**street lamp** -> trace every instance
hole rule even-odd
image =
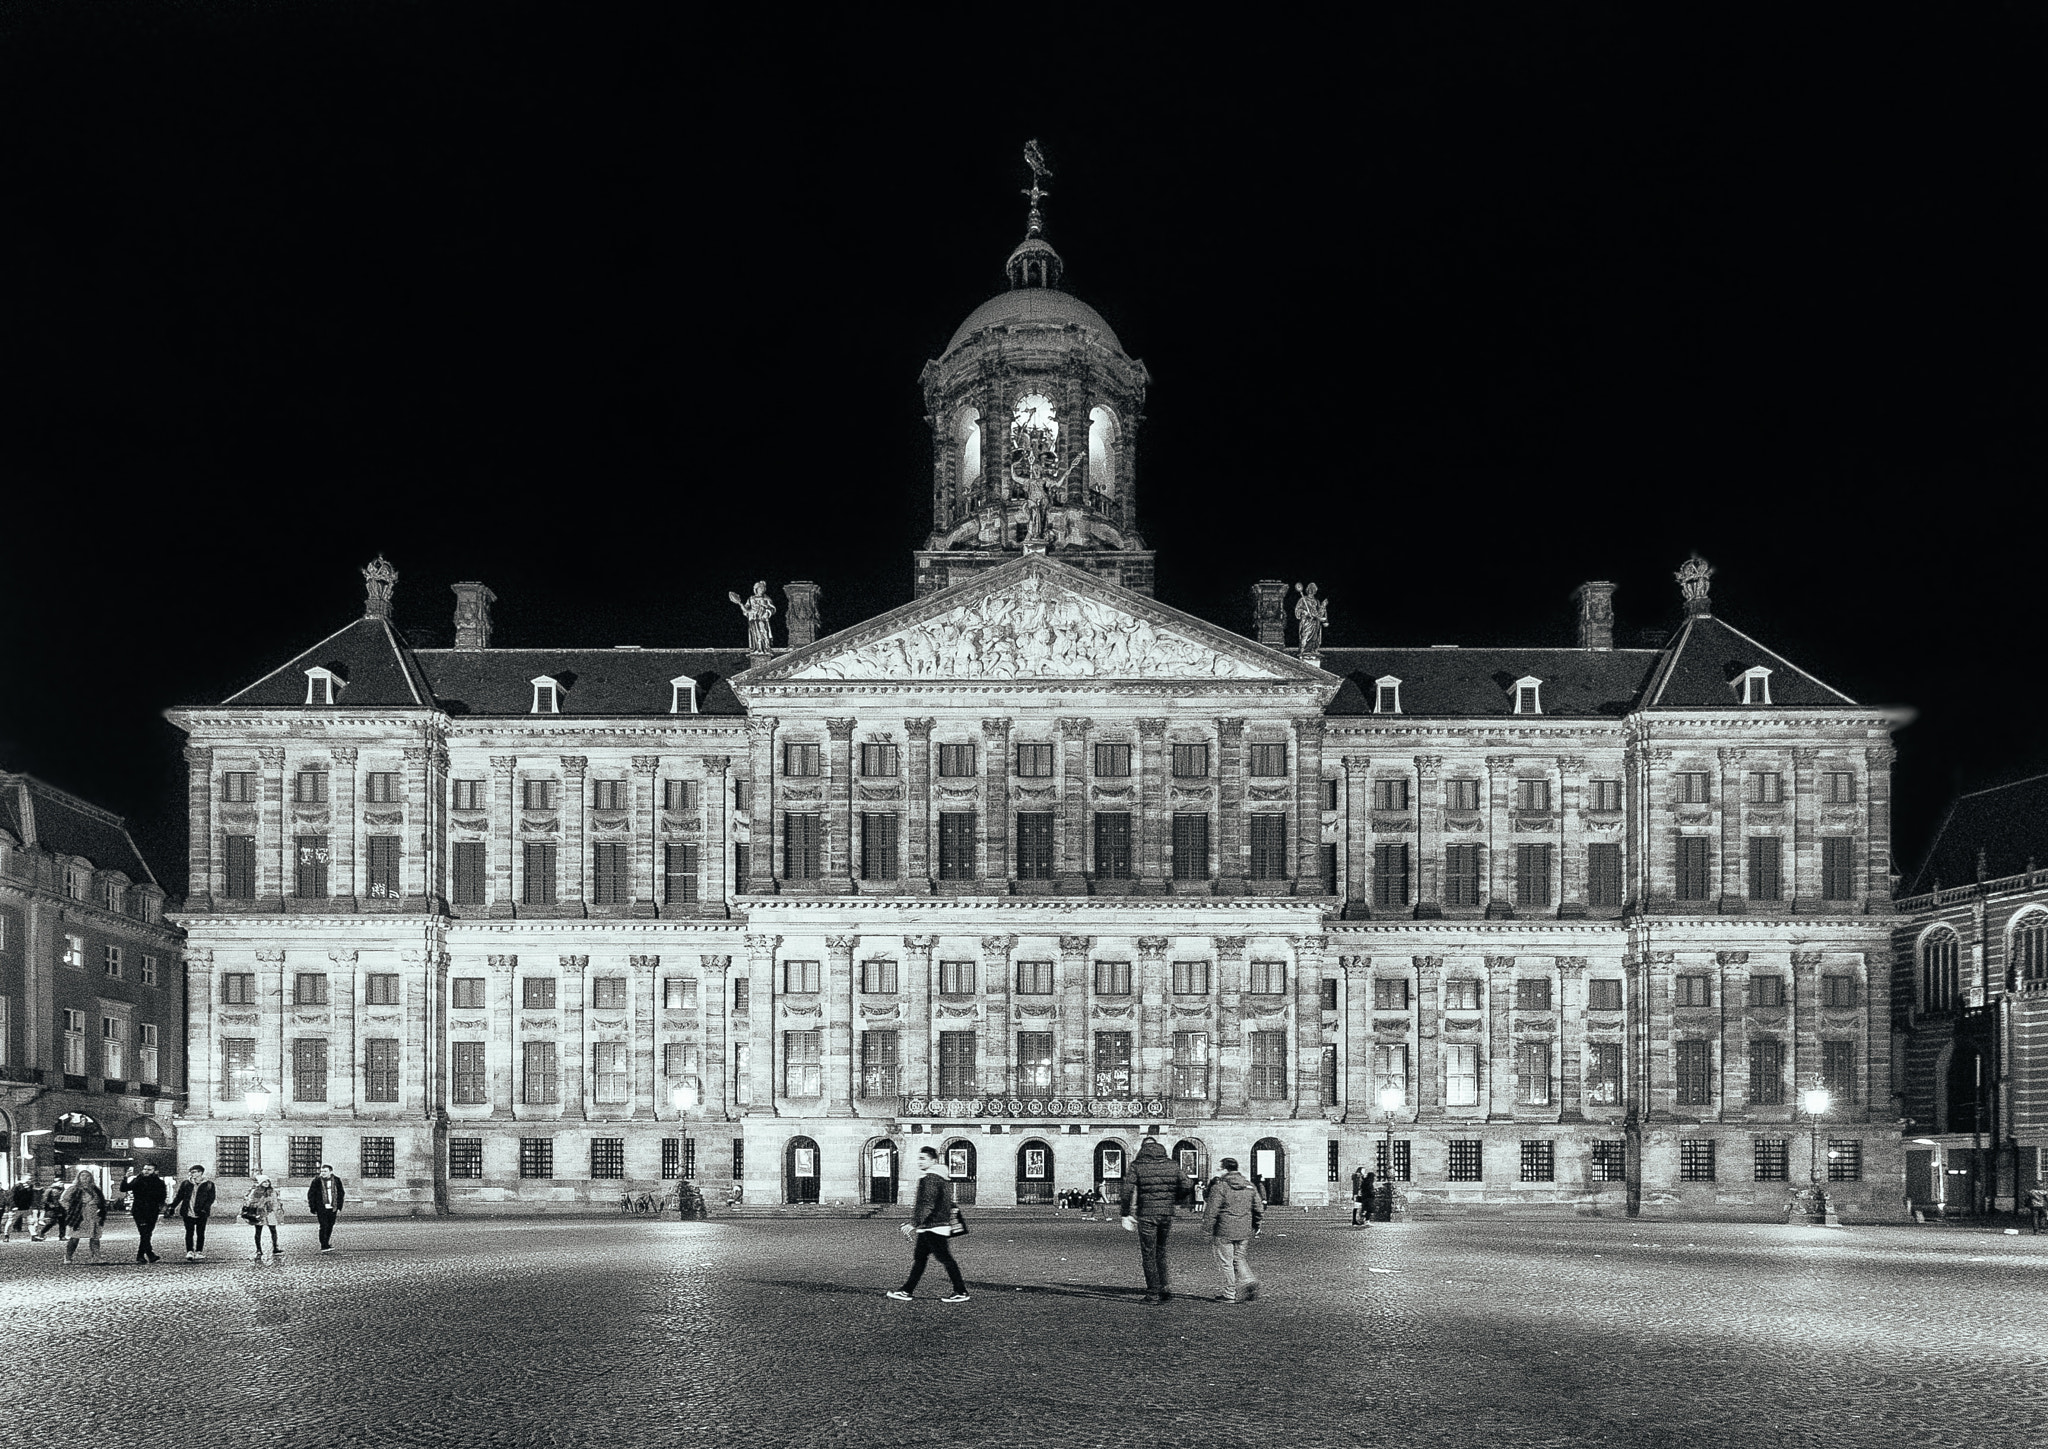
[[[262,1175],[262,1121],[271,1101],[271,1092],[259,1085],[249,1089],[245,1094],[245,1103],[254,1120],[254,1163],[251,1174]]]
[[[677,1084],[671,1094],[672,1103],[679,1113],[689,1110],[697,1105],[697,1088],[687,1080]]]
[[[1404,1087],[1390,1083],[1381,1089],[1378,1100],[1386,1120],[1383,1156],[1383,1169],[1380,1177],[1379,1192],[1383,1194],[1388,1209],[1380,1220],[1391,1221],[1391,1203],[1394,1162],[1391,1149],[1391,1132],[1395,1112],[1405,1103]],[[1378,1208],[1376,1203],[1371,1205],[1372,1211]]]
[[[1831,1106],[1831,1094],[1823,1088],[1814,1088],[1802,1093],[1802,1102],[1809,1115],[1810,1123],[1810,1177],[1816,1199],[1816,1206],[1825,1212],[1825,1201],[1818,1168],[1818,1127],[1822,1116]]]

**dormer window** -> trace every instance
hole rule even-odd
[[[693,714],[697,712],[696,685],[694,678],[684,675],[671,680],[671,701],[669,710],[671,714]]]
[[[1398,677],[1386,676],[1375,680],[1375,699],[1373,713],[1378,714],[1401,714],[1400,687],[1402,682]]]
[[[1541,680],[1530,675],[1516,681],[1514,687],[1514,713],[1518,715],[1537,715],[1543,713],[1540,696]]]
[[[530,714],[559,714],[560,685],[555,678],[547,676],[539,676],[530,681],[533,687],[533,698]]]
[[[1769,681],[1771,670],[1764,667],[1754,667],[1743,673],[1738,682],[1741,703],[1745,705],[1771,705]]]
[[[305,705],[333,705],[340,682],[337,676],[325,667],[316,666],[305,671],[308,681]]]

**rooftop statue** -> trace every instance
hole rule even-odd
[[[773,650],[771,621],[777,609],[766,594],[767,586],[764,580],[754,583],[750,597],[743,599],[737,593],[729,592],[728,597],[740,610],[747,621],[748,639],[747,649],[750,654],[770,654]]]

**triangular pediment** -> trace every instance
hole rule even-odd
[[[1201,681],[1290,684],[1330,683],[1320,669],[1043,556],[1027,556],[756,668],[742,677],[746,684],[876,681],[1032,682],[1037,681]]]

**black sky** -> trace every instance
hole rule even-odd
[[[167,889],[183,888],[183,770],[165,706],[220,699],[360,611],[359,565],[381,549],[401,569],[397,621],[419,643],[447,642],[454,579],[483,578],[498,592],[499,643],[739,643],[726,592],[758,577],[820,581],[828,631],[905,600],[928,516],[929,442],[916,381],[1022,235],[1020,143],[1037,136],[1056,170],[1045,214],[1071,289],[1100,309],[1155,378],[1140,443],[1139,502],[1165,601],[1247,629],[1253,578],[1317,579],[1332,602],[1331,643],[1565,643],[1575,584],[1613,578],[1624,637],[1675,622],[1674,567],[1695,547],[1716,563],[1716,611],[1856,697],[1920,709],[1901,741],[1897,854],[1916,861],[1950,792],[2048,770],[2037,619],[2043,437],[2044,7],[1950,7],[1369,6],[1362,16],[1050,8],[823,30],[801,10],[708,27],[694,7],[357,4],[0,5],[0,499],[0,765],[31,770],[128,815]]]

